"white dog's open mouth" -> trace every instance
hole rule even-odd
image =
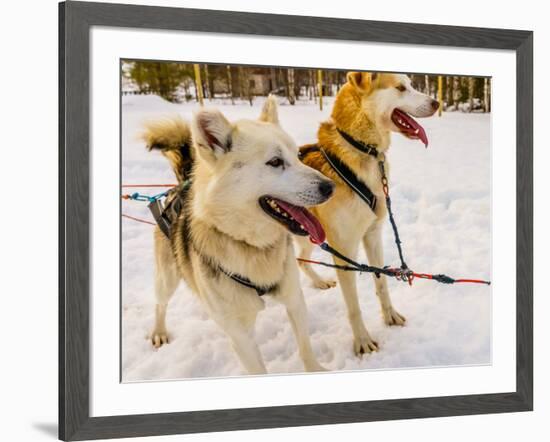
[[[393,110],[391,117],[392,121],[399,129],[402,134],[411,139],[419,139],[424,143],[427,148],[428,144],[428,139],[425,131],[422,126],[415,121],[410,115],[401,110],[397,108]]]
[[[320,223],[306,208],[294,205],[290,203],[272,197],[267,195],[260,197],[259,202],[260,206],[266,213],[286,227],[291,233],[302,236],[309,235],[312,241],[319,244],[324,242],[326,236],[323,228]]]

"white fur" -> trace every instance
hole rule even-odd
[[[247,276],[256,283],[278,283],[279,289],[272,297],[284,305],[297,340],[298,350],[307,371],[325,370],[317,361],[312,349],[309,336],[306,307],[299,282],[299,274],[288,230],[261,209],[258,201],[261,196],[268,195],[302,206],[318,204],[326,200],[319,192],[319,184],[328,181],[322,174],[302,164],[296,156],[296,148],[292,139],[283,131],[278,122],[276,100],[270,96],[258,121],[243,120],[231,123],[217,110],[202,110],[195,115],[191,130],[197,160],[193,174],[193,201],[190,217],[193,245],[189,260],[181,257],[182,239],[176,233],[172,243],[157,230],[156,235],[156,321],[152,336],[153,345],[157,347],[169,342],[165,319],[168,303],[182,276],[203,302],[212,319],[218,323],[227,334],[246,371],[251,374],[266,373],[266,368],[253,335],[253,330],[257,313],[264,308],[264,303],[254,290],[244,287],[225,275],[214,278],[206,271],[200,256],[211,256],[228,272]],[[274,156],[284,160],[284,167],[274,168],[267,164]]]

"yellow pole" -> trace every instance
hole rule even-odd
[[[438,114],[440,118],[442,116],[443,104],[443,76],[439,75],[438,78],[438,97],[439,107]]]
[[[322,112],[323,108],[323,83],[322,70],[318,70],[317,72],[318,82],[318,87],[319,101],[320,109]]]
[[[195,84],[196,84],[197,92],[198,97],[200,105],[203,106],[204,104],[204,97],[201,78],[200,68],[199,64],[194,64]]]

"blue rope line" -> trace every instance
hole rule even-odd
[[[169,191],[165,191],[156,195],[150,196],[142,194],[136,192],[132,194],[126,195],[127,199],[129,199],[138,201],[151,202],[149,203],[154,202],[162,198],[166,197]]]

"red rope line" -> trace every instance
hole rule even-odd
[[[165,188],[170,187],[174,187],[177,185],[175,184],[124,184],[120,187],[127,188],[151,188],[160,187]]]
[[[433,279],[433,275],[425,273],[419,273],[411,272],[411,276],[408,280],[409,285],[412,285],[412,281],[414,278],[427,279]],[[488,282],[483,280],[471,279],[455,279],[453,283],[469,283],[488,284]],[[151,225],[156,226],[156,223],[145,220],[128,215],[122,213],[122,217],[123,217],[139,222]],[[326,265],[325,263],[318,261],[302,258],[296,258],[297,261],[320,265]]]
[[[455,279],[454,283],[479,283],[488,285],[488,281],[472,279]]]
[[[418,273],[412,272],[408,280],[409,285],[413,285],[412,284],[414,278],[425,279],[430,279],[430,280],[434,279],[432,274],[422,273]],[[488,281],[475,279],[454,279],[454,283],[469,283],[486,284],[490,284]],[[311,264],[326,265],[325,263],[318,261],[302,258],[297,258],[296,257],[297,261],[309,263]],[[331,265],[327,265],[330,267]]]
[[[145,220],[138,218],[125,214],[121,214],[121,216],[135,221],[151,225],[156,226],[156,223],[155,223]]]

